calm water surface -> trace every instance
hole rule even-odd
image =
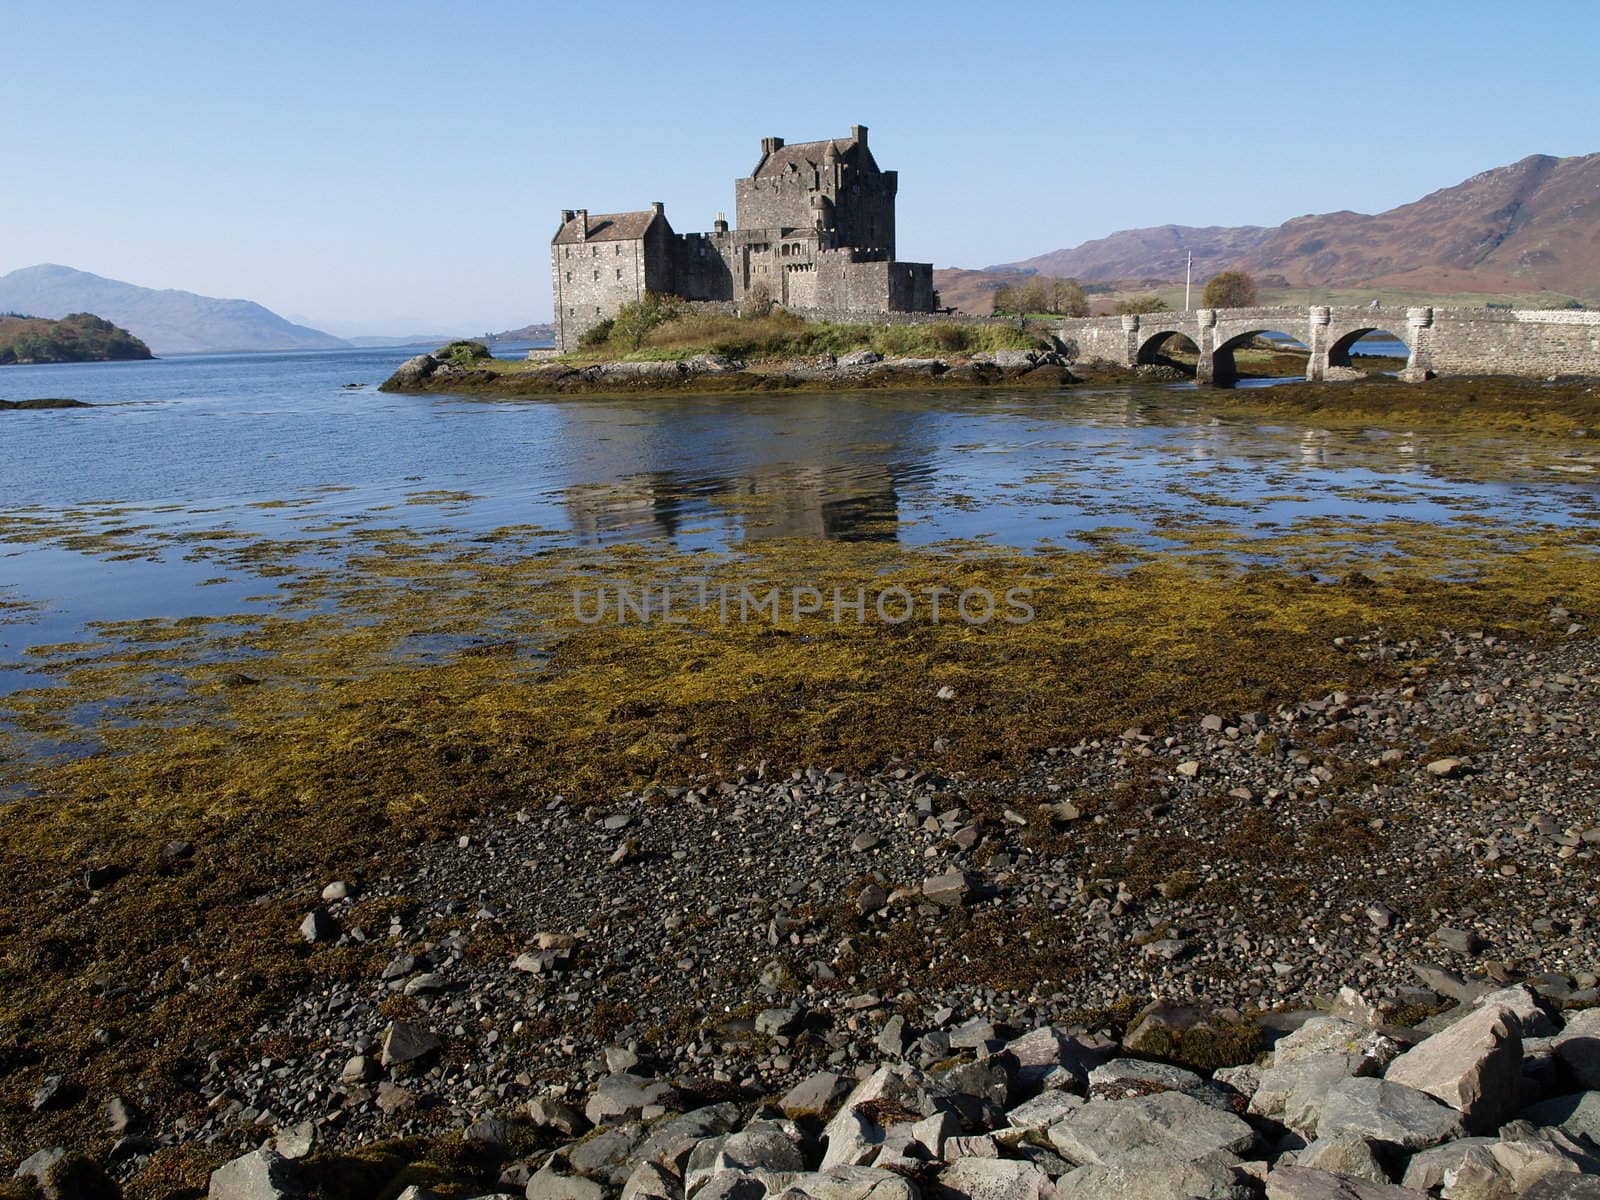
[[[376,387],[413,349],[170,358],[156,362],[0,368],[0,399],[68,396],[101,406],[91,410],[0,413],[0,691],[17,686],[19,672],[5,670],[31,645],[72,639],[94,621],[246,611],[269,603],[274,583],[161,550],[125,557],[57,537],[26,541],[31,526],[65,516],[83,532],[233,530],[287,538],[347,521],[468,533],[510,525],[540,526],[568,545],[660,538],[682,548],[726,548],[765,538],[894,539],[912,545],[971,538],[1025,549],[1079,544],[1097,531],[1153,541],[1164,527],[1226,522],[1241,545],[1309,517],[1444,522],[1462,518],[1564,524],[1593,518],[1600,450],[1581,440],[1508,442],[1477,434],[1425,437],[1394,429],[1342,431],[1221,421],[1205,413],[1195,390],[1153,386],[1037,391],[988,390],[500,402],[377,393]]]

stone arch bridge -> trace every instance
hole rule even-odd
[[[1415,382],[1439,374],[1554,376],[1558,375],[1600,375],[1600,312],[1577,310],[1450,309],[1425,306],[1394,308],[1312,306],[1215,309],[1065,320],[1057,334],[1081,362],[1099,361],[1127,367],[1159,361],[1164,343],[1176,334],[1188,339],[1198,351],[1197,381],[1225,386],[1235,379],[1234,351],[1264,333],[1286,333],[1309,347],[1308,380],[1335,378],[1349,365],[1353,345],[1368,333],[1389,333],[1406,345],[1409,354],[1401,378]]]

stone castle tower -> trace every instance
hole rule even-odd
[[[881,171],[870,151],[866,126],[854,126],[848,138],[791,144],[776,136],[763,139],[761,157],[750,176],[735,181],[736,229],[719,217],[710,233],[674,233],[659,202],[639,212],[593,215],[584,210],[566,210],[551,246],[557,346],[573,350],[584,331],[616,314],[621,305],[652,292],[738,307],[768,301],[796,311],[855,320],[892,312],[931,312],[936,306],[931,264],[895,262],[896,171]]]

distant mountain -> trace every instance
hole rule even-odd
[[[0,278],[0,311],[24,312],[41,317],[59,318],[71,313],[92,312],[132,332],[157,354],[341,348],[349,344],[321,331],[293,324],[255,302],[212,298],[177,290],[154,290],[57,265],[46,264],[17,270]]]
[[[75,313],[58,320],[16,315],[0,315],[0,365],[19,364],[148,360],[153,356],[145,343],[125,330],[93,314]]]
[[[1373,216],[1348,212],[1293,218],[1238,258],[1235,265],[1252,272],[1282,274],[1292,286],[1372,285],[1421,290],[1508,292],[1545,290],[1600,301],[1600,154],[1565,158],[1537,155],[1477,175],[1411,203]]]
[[[386,348],[420,346],[440,346],[459,339],[460,335],[454,334],[417,334],[415,335],[383,336],[373,335],[351,337],[346,339],[350,345],[362,348]]]
[[[1130,230],[994,268],[989,270],[1019,270],[1088,281],[1154,280],[1169,281],[1184,279],[1187,255],[1193,252],[1195,279],[1205,279],[1239,260],[1276,232],[1263,227],[1194,227],[1166,225],[1152,228]]]
[[[1600,302],[1600,154],[1563,158],[1538,155],[1484,172],[1414,202],[1373,216],[1346,211],[1295,218],[1276,228],[1164,226],[1131,230],[978,272],[935,272],[945,300],[969,311],[987,312],[986,294],[1005,281],[1002,272],[1024,271],[1131,285],[1181,282],[1188,252],[1193,251],[1196,283],[1226,268],[1242,269],[1273,285],[1296,287],[1371,287],[1423,292],[1554,293]],[[951,299],[952,294],[970,296],[976,308]]]
[[[554,343],[554,325],[546,323],[528,325],[514,329],[488,335],[484,340],[490,344],[509,342],[515,343],[519,342]]]

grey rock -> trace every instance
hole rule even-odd
[[[1064,1089],[1048,1090],[1010,1110],[1006,1115],[1008,1127],[1026,1130],[1043,1130],[1065,1118],[1084,1104],[1084,1100]]]
[[[272,1140],[271,1148],[284,1157],[293,1161],[306,1159],[316,1147],[318,1140],[317,1128],[312,1121],[304,1121],[279,1131]]]
[[[1600,1145],[1600,1091],[1587,1091],[1547,1099],[1523,1110],[1518,1117],[1537,1126],[1558,1127],[1573,1137],[1583,1136]]]
[[[538,1098],[528,1102],[526,1112],[530,1121],[535,1127],[552,1129],[565,1137],[572,1138],[583,1135],[592,1125],[580,1110],[562,1101],[549,1098]]]
[[[1159,1092],[1170,1091],[1185,1094],[1221,1111],[1232,1112],[1239,1107],[1239,1098],[1225,1087],[1203,1078],[1193,1071],[1170,1064],[1127,1058],[1114,1058],[1093,1068],[1088,1075],[1088,1096],[1098,1100],[1117,1100]]]
[[[1284,1067],[1274,1066],[1261,1073],[1258,1086],[1249,1103],[1249,1112],[1277,1120],[1309,1138],[1317,1136],[1319,1119],[1327,1092],[1334,1085],[1350,1077],[1350,1058],[1339,1053],[1296,1059]]]
[[[822,1132],[827,1146],[821,1164],[824,1171],[841,1166],[869,1166],[886,1137],[886,1129],[874,1119],[873,1110],[879,1106],[897,1107],[918,1115],[926,1115],[921,1112],[923,1086],[926,1082],[921,1075],[906,1068],[881,1067],[855,1087]]]
[[[1318,1130],[1362,1136],[1411,1150],[1422,1149],[1461,1135],[1463,1128],[1460,1114],[1427,1094],[1385,1079],[1355,1077],[1341,1080],[1329,1087],[1323,1097],[1316,1125]]]
[[[935,1196],[949,1196],[965,1200],[1053,1200],[1054,1193],[1047,1174],[1032,1163],[988,1157],[965,1157],[956,1160],[940,1174]]]
[[[850,1091],[850,1081],[833,1072],[821,1071],[801,1080],[783,1096],[778,1105],[781,1111],[792,1119],[821,1119],[831,1113],[837,1102]]]
[[[107,1128],[110,1133],[120,1135],[136,1129],[143,1123],[143,1117],[136,1105],[122,1096],[117,1096],[108,1101],[105,1106]]]
[[[677,1091],[667,1082],[624,1073],[608,1076],[602,1080],[592,1094],[584,1110],[585,1117],[594,1125],[640,1117],[650,1110],[675,1107],[679,1103]]]
[[[208,1200],[283,1200],[304,1195],[305,1191],[297,1165],[273,1150],[258,1149],[228,1162],[211,1174],[208,1186]]]
[[[441,1040],[425,1027],[409,1022],[393,1021],[384,1034],[380,1058],[382,1065],[388,1067],[413,1062],[436,1052],[443,1046]]]
[[[640,1160],[657,1162],[681,1175],[691,1154],[700,1143],[732,1132],[741,1120],[742,1112],[738,1105],[728,1102],[695,1109],[654,1122],[649,1127],[650,1136],[638,1150],[636,1156]]]
[[[1156,1161],[1195,1161],[1212,1154],[1241,1154],[1254,1144],[1255,1132],[1242,1120],[1180,1092],[1163,1092],[1120,1101],[1092,1101],[1047,1129],[1050,1142],[1067,1160],[1083,1165],[1127,1166]]]
[[[755,1017],[754,1028],[756,1033],[768,1037],[787,1036],[797,1031],[803,1022],[804,1014],[803,1010],[797,1007],[765,1009]]]
[[[1179,1196],[1187,1200],[1257,1200],[1259,1193],[1241,1173],[1226,1161],[1204,1159],[1194,1162],[1160,1161],[1121,1167],[1088,1165],[1075,1169],[1056,1180],[1056,1200],[1173,1200]]]
[[[1391,1179],[1381,1163],[1374,1143],[1363,1137],[1335,1132],[1332,1136],[1320,1137],[1297,1154],[1293,1165],[1327,1171],[1337,1174],[1379,1183],[1390,1183]]]
[[[957,871],[925,878],[921,886],[922,895],[932,903],[948,908],[957,908],[965,904],[972,894],[971,881],[964,873]]]
[[[1575,1012],[1568,1018],[1565,1028],[1552,1040],[1552,1049],[1573,1079],[1580,1087],[1590,1090],[1600,1090],[1600,1007]]]
[[[629,1175],[621,1190],[621,1200],[682,1200],[683,1188],[678,1178],[659,1164],[646,1160],[638,1163]]]
[[[1457,1109],[1470,1133],[1497,1128],[1517,1107],[1517,1083],[1522,1069],[1522,1047],[1518,1019],[1509,1007],[1482,1007],[1440,1033],[1436,1033],[1394,1060],[1387,1069],[1385,1079],[1426,1093]]]
[[[1457,1163],[1445,1170],[1441,1195],[1450,1200],[1514,1200],[1540,1179],[1553,1174],[1579,1175],[1600,1172],[1600,1164],[1585,1147],[1557,1133],[1552,1137],[1508,1137],[1468,1147]]]
[[[549,1162],[530,1178],[524,1189],[525,1200],[605,1200],[606,1194],[605,1188],[599,1183],[576,1175],[571,1175],[558,1171],[554,1162]]]
[[[872,365],[883,361],[883,356],[871,350],[859,350],[839,356],[836,363],[841,367],[856,367]]]
[[[1311,1168],[1292,1166],[1274,1169],[1266,1178],[1266,1200],[1427,1200],[1427,1194],[1391,1184],[1379,1183]]]
[[[319,943],[334,940],[338,935],[338,924],[331,915],[320,907],[310,910],[300,924],[299,929],[302,938],[309,943]]]
[[[915,1182],[891,1171],[860,1167],[840,1166],[794,1176],[775,1200],[920,1200],[921,1193]]]
[[[1055,1087],[1067,1086],[1080,1093],[1087,1088],[1089,1071],[1101,1062],[1103,1056],[1093,1051],[1082,1042],[1055,1026],[1042,1026],[1006,1043],[1005,1050],[1017,1064],[1017,1085],[1025,1091],[1049,1085]]]
[[[1600,1200],[1600,1175],[1548,1174],[1530,1186],[1521,1196],[1519,1200]]]
[[[13,1173],[14,1180],[31,1181],[48,1200],[68,1200],[62,1193],[52,1177],[56,1167],[66,1159],[67,1152],[64,1147],[56,1146],[37,1151],[22,1160]]]
[[[1484,994],[1477,1002],[1482,1007],[1502,1007],[1507,1009],[1517,1018],[1520,1036],[1524,1039],[1557,1036],[1561,1030],[1556,1018],[1556,1011],[1549,1001],[1525,985],[1517,985]]]
[[[1253,1098],[1260,1085],[1263,1070],[1252,1063],[1235,1067],[1220,1068],[1212,1072],[1212,1081],[1232,1089],[1248,1101]]]
[[[64,1076],[56,1073],[46,1077],[41,1085],[31,1097],[30,1106],[33,1112],[47,1111],[63,1106],[68,1099],[68,1090]]]
[[[601,1130],[569,1147],[566,1152],[567,1164],[572,1172],[620,1187],[627,1179],[639,1148],[646,1138],[645,1128],[637,1122],[624,1122]]]
[[[1493,1138],[1465,1137],[1413,1154],[1407,1162],[1402,1182],[1404,1186],[1423,1192],[1431,1192],[1443,1186],[1446,1176],[1462,1163],[1473,1146],[1493,1145],[1498,1139]]]

